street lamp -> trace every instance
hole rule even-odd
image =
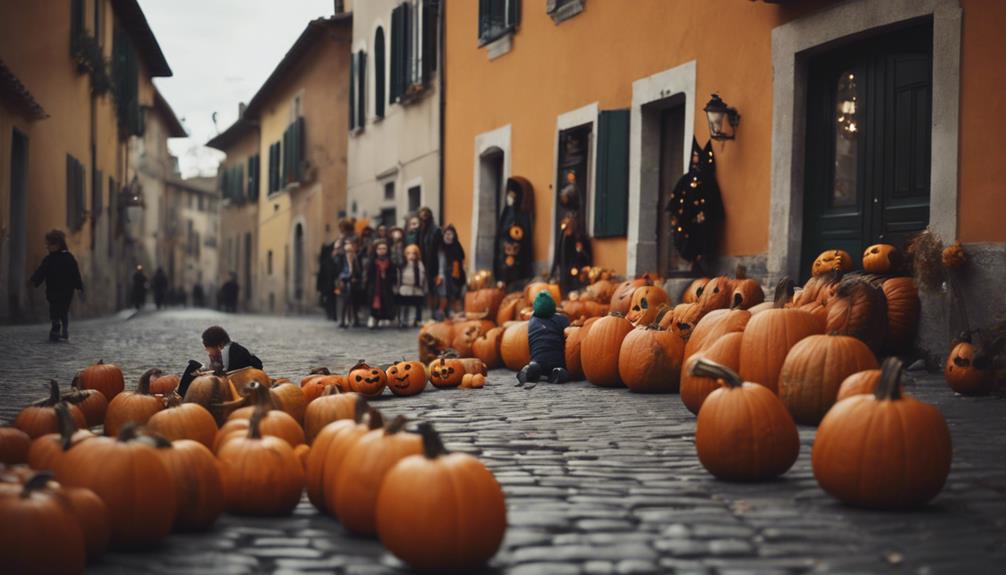
[[[737,127],[740,121],[740,116],[736,109],[727,105],[715,92],[703,110],[707,116],[710,132],[710,138],[721,141],[728,140],[734,140]],[[724,118],[730,126],[729,134],[724,129]]]

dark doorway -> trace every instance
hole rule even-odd
[[[393,227],[397,225],[396,217],[396,208],[392,207],[390,208],[382,208],[380,213],[379,220],[379,224],[384,225],[388,227]]]
[[[475,260],[477,269],[491,269],[493,265],[495,241],[498,223],[502,208],[501,205],[504,200],[504,194],[502,189],[505,170],[505,154],[503,150],[497,147],[492,147],[481,154],[479,160],[479,188],[478,192],[479,202],[479,225],[476,232]]]
[[[413,186],[408,189],[408,212],[411,214],[417,213],[421,206],[421,186]]]
[[[868,245],[885,242],[903,248],[913,235],[928,226],[930,197],[932,62],[932,22],[927,22],[888,32],[881,37],[843,46],[812,60],[809,65],[806,165],[806,188],[801,275],[807,278],[812,260],[824,249],[845,249],[857,260]]]
[[[19,318],[21,307],[21,297],[25,282],[26,251],[27,241],[26,234],[27,202],[28,154],[28,137],[17,129],[13,129],[12,134],[10,191],[10,221],[8,269],[8,308],[11,319]]]
[[[294,296],[295,300],[299,301],[303,298],[304,286],[304,226],[298,223],[295,228],[294,235],[294,244],[293,248],[294,254]]]
[[[558,164],[558,172],[556,176],[556,207],[553,231],[555,245],[559,245],[561,220],[569,214],[575,219],[578,232],[582,235],[587,236],[586,219],[587,198],[590,151],[590,142],[593,124],[587,124],[561,131],[559,135]]]
[[[250,233],[246,233],[244,237],[244,280],[242,288],[246,302],[251,300],[252,290],[252,237]]]
[[[681,104],[659,111],[660,133],[658,210],[655,216],[657,221],[657,254],[658,274],[662,277],[668,277],[677,273],[690,273],[691,265],[679,255],[673,244],[673,236],[667,204],[674,186],[684,173],[683,157],[685,114],[685,106]]]

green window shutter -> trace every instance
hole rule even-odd
[[[366,69],[366,52],[361,50],[358,54],[359,61],[357,67],[358,74],[357,78],[358,88],[357,117],[357,127],[362,128],[365,126],[366,110]]]
[[[412,47],[413,37],[411,4],[404,2],[401,6],[402,14],[401,18],[402,22],[402,36],[403,40],[402,45],[402,81],[400,86],[403,96],[413,81],[412,72],[416,56],[413,52]]]
[[[491,17],[491,0],[479,0],[478,25],[478,39],[481,41],[489,34],[491,27],[490,21]]]
[[[289,162],[287,156],[290,147],[288,144],[289,126],[284,132],[281,142],[278,143],[279,149],[278,159],[279,165],[279,172],[280,176],[279,180],[278,189],[282,189],[288,183],[288,168]]]
[[[386,70],[385,65],[386,61],[385,40],[384,28],[379,27],[375,33],[374,47],[375,83],[375,116],[382,119],[385,115],[386,87]]]
[[[389,101],[393,103],[399,101],[402,92],[401,83],[401,66],[402,31],[401,16],[402,10],[400,6],[393,9],[391,25],[390,64],[390,74]]]
[[[437,68],[438,50],[438,20],[439,2],[435,0],[422,0],[422,24],[421,29],[422,63],[422,75],[421,79],[424,84],[429,82],[433,71]]]
[[[349,97],[349,130],[352,131],[356,126],[356,110],[355,112],[356,104],[356,60],[355,53],[350,53],[350,78],[348,87]]]
[[[306,122],[304,116],[299,116],[294,124],[295,128],[296,165],[296,173],[298,181],[303,181],[305,176],[304,171],[305,166],[306,144],[306,137],[305,130]]]
[[[71,55],[75,55],[80,46],[80,39],[84,32],[84,0],[71,0],[70,7],[70,47]]]
[[[628,109],[600,111],[598,126],[595,181],[594,237],[609,237],[624,236],[627,232],[629,135],[630,114]]]
[[[521,8],[522,0],[509,0],[506,26],[515,28],[519,26],[521,18]]]

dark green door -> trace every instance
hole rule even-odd
[[[808,70],[807,132],[802,277],[808,277],[810,264],[820,252],[829,249],[846,249],[858,263],[864,248],[874,243],[888,243],[902,247],[929,223],[931,144],[931,81],[932,22],[886,33],[878,38],[838,48],[811,61]]]

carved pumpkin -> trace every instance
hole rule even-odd
[[[134,422],[141,425],[146,424],[150,418],[164,407],[162,400],[150,393],[149,387],[151,379],[162,375],[162,371],[155,369],[150,369],[142,375],[134,392],[122,392],[110,401],[106,415],[104,431],[106,435],[113,437],[117,436],[119,432],[127,423]]]
[[[391,365],[387,370],[387,377],[388,385],[394,395],[401,396],[410,396],[420,394],[426,387],[427,377],[424,365],[418,361],[404,361]]]
[[[431,425],[423,422],[420,426],[423,453],[404,458],[388,471],[378,493],[375,512],[378,535],[383,545],[396,556],[417,571],[433,573],[475,573],[496,553],[502,542],[507,526],[506,509],[503,491],[491,472],[476,457],[459,453],[449,453]],[[457,537],[464,537],[465,545],[456,545]]]
[[[500,350],[501,357],[505,366],[512,371],[518,371],[530,362],[531,358],[530,349],[528,339],[528,329],[529,325],[527,321],[507,325],[502,336]]]
[[[897,277],[887,279],[880,285],[886,300],[887,324],[885,332],[884,347],[888,352],[899,353],[911,350],[916,336],[921,306],[917,288],[912,277]]]
[[[28,454],[32,441],[28,434],[21,430],[14,427],[0,427],[0,464],[12,465],[26,463],[28,462]]]
[[[361,398],[356,404],[353,419],[340,419],[325,426],[316,436],[307,460],[306,473],[306,490],[310,501],[320,512],[334,514],[333,498],[335,493],[335,478],[349,447],[370,430],[383,428],[384,423],[380,411],[368,407],[365,400]],[[364,415],[368,420],[364,424]]]
[[[359,406],[367,406],[366,400],[358,394],[351,392],[343,393],[338,391],[337,387],[329,385],[323,395],[308,405],[306,410],[304,430],[307,443],[313,444],[316,437],[326,425],[335,421],[347,419],[352,420]]]
[[[618,356],[618,376],[630,391],[645,393],[670,393],[677,392],[684,348],[684,341],[674,332],[655,329],[649,326],[638,326],[626,335],[622,341]]]
[[[619,373],[619,355],[622,342],[634,327],[626,318],[613,314],[597,320],[592,326],[581,342],[581,364],[587,380],[595,385],[603,387],[615,387],[623,385]]]
[[[852,270],[853,266],[853,261],[850,255],[844,250],[826,250],[819,255],[814,261],[812,265],[812,276],[821,276],[831,272],[836,271],[844,273]]]
[[[756,305],[763,303],[765,296],[761,284],[754,280],[746,276],[746,268],[738,264],[736,272],[736,279],[732,282],[733,288],[731,296],[731,308],[748,310]]]
[[[195,403],[185,403],[179,404],[169,403],[167,408],[154,414],[147,422],[147,429],[162,436],[170,441],[185,439],[197,441],[208,449],[212,449],[214,439],[218,430],[217,424],[210,412],[200,405]]]
[[[872,394],[880,380],[881,373],[881,369],[867,369],[850,375],[842,382],[839,388],[836,399],[836,403],[854,395],[863,394]]]
[[[350,532],[363,535],[372,535],[376,533],[376,505],[378,492],[387,472],[405,457],[422,453],[421,436],[402,431],[407,420],[400,415],[382,429],[370,430],[350,447],[335,478],[335,493],[331,500],[334,505],[335,513],[341,524]]]
[[[740,358],[740,376],[745,381],[756,382],[769,388],[774,392],[778,392],[779,373],[790,349],[798,342],[807,336],[824,333],[825,323],[823,319],[808,312],[800,310],[783,308],[787,293],[791,293],[791,288],[777,289],[777,298],[775,302],[775,308],[753,315],[746,325],[741,343]],[[789,285],[788,280],[783,280]]]
[[[184,396],[183,403],[196,403],[207,409],[213,416],[218,425],[222,425],[233,411],[245,403],[245,397],[234,395],[235,391],[226,379],[213,375],[202,375],[193,380]]]
[[[75,377],[82,389],[94,389],[100,391],[109,402],[119,393],[123,391],[125,386],[122,370],[113,364],[107,364],[100,360],[96,364],[83,368]]]
[[[262,434],[260,423],[267,412],[259,406],[251,417],[246,435],[226,442],[218,452],[226,511],[243,515],[272,516],[286,515],[292,512],[300,500],[304,484],[304,471],[290,444],[277,437]]]
[[[657,286],[644,286],[636,289],[633,293],[630,305],[630,309],[625,318],[635,325],[639,325],[646,326],[654,322],[661,305],[668,303],[669,299],[665,291],[661,288]]]
[[[473,344],[481,334],[479,326],[475,325],[469,325],[454,337],[451,346],[461,357],[473,357]]]
[[[57,415],[54,406],[61,401],[58,385],[54,379],[49,381],[49,397],[34,402],[20,411],[14,420],[14,426],[27,434],[33,439],[46,434],[59,432],[59,425]],[[68,410],[78,428],[87,428],[86,418],[79,408],[74,405],[69,405]]]
[[[461,380],[465,373],[465,368],[463,363],[459,359],[442,356],[442,357],[430,363],[428,369],[429,380],[435,387],[443,389],[457,387],[461,384]]]
[[[460,388],[467,389],[480,389],[484,387],[486,382],[486,375],[479,373],[465,373],[462,378]]]
[[[83,528],[60,490],[50,483],[51,475],[47,473],[37,473],[24,484],[15,483],[0,484],[0,515],[3,519],[0,523],[0,555],[4,562],[4,571],[13,574],[80,573],[84,571],[87,555]],[[57,552],[46,542],[58,544]]]
[[[172,487],[173,478],[149,440],[139,437],[135,423],[124,426],[116,438],[96,437],[75,445],[56,460],[56,479],[65,485],[90,489],[103,500],[107,508],[111,548],[130,549],[153,546],[169,533],[178,509],[175,491]]]
[[[652,286],[653,282],[649,277],[644,275],[644,276],[623,282],[616,287],[610,300],[610,311],[620,313],[624,315],[628,313],[631,307],[633,294],[637,288],[645,286]]]
[[[951,437],[944,418],[936,407],[902,395],[900,389],[901,362],[895,358],[889,358],[883,363],[881,380],[872,395],[855,395],[836,404],[823,419],[817,431],[812,452],[813,474],[823,490],[840,500],[850,504],[869,508],[894,509],[915,507],[926,503],[941,491],[950,470],[952,455]]]
[[[725,383],[722,387],[710,393],[703,403],[696,420],[695,437],[696,450],[701,464],[713,475],[721,479],[735,481],[759,481],[779,476],[786,472],[798,458],[800,446],[798,430],[782,402],[765,386],[744,382],[735,371],[699,357],[690,370],[696,375],[717,379]]]
[[[666,313],[659,324],[662,329],[672,330],[676,329],[682,335],[683,339],[688,339],[696,324],[700,321],[704,314],[699,303],[685,303],[675,306],[670,313]]]
[[[420,361],[431,361],[449,348],[454,337],[453,330],[453,324],[448,322],[427,321],[420,329],[418,336]]]
[[[67,450],[81,442],[95,437],[93,433],[85,429],[78,429],[65,403],[60,403],[55,406],[59,429],[58,433],[47,434],[37,438],[32,441],[27,451],[27,462],[34,470],[54,470],[57,459]]]
[[[826,332],[852,336],[861,339],[877,354],[882,350],[887,324],[886,300],[882,291],[867,281],[859,278],[846,278],[840,283],[833,296],[828,299]]]
[[[201,531],[210,528],[223,511],[225,502],[222,479],[217,461],[208,448],[201,443],[187,439],[181,439],[172,442],[167,446],[156,451],[173,478],[178,509],[174,524],[175,531]]]
[[[863,254],[862,263],[863,270],[868,273],[879,274],[887,274],[891,273],[897,269],[900,263],[900,254],[895,246],[888,244],[876,244],[866,248]]]
[[[839,388],[846,377],[857,372],[878,367],[876,359],[868,347],[858,339],[840,335],[811,335],[796,343],[788,353],[780,371],[779,382],[779,396],[797,422],[808,425],[816,425],[836,401]]]
[[[698,278],[692,281],[683,293],[681,301],[683,303],[697,303],[706,285],[710,280],[710,278],[702,278]]]
[[[985,367],[980,360],[976,363],[976,348],[971,342],[970,337],[963,337],[951,349],[944,366],[944,378],[952,390],[963,395],[979,395],[987,393],[992,382],[992,372]]]
[[[308,405],[313,401],[323,395],[328,386],[334,386],[341,391],[348,391],[345,377],[341,375],[333,374],[325,367],[312,369],[310,374],[301,381],[301,390]]]
[[[71,392],[62,396],[63,400],[78,407],[84,415],[87,423],[87,427],[92,427],[103,424],[107,410],[108,404],[107,398],[99,391],[95,389],[85,389],[81,388],[79,378],[75,377],[71,384]]]
[[[731,304],[733,291],[733,283],[731,279],[726,276],[718,276],[709,281],[704,287],[702,293],[697,302],[701,309],[703,315],[717,309],[729,308]]]
[[[477,339],[472,345],[472,352],[474,356],[482,361],[487,365],[488,369],[494,369],[502,366],[502,360],[500,352],[501,342],[504,329],[501,327],[494,327]]]
[[[680,398],[688,410],[694,414],[698,414],[701,407],[707,396],[721,386],[715,378],[692,374],[692,367],[700,357],[723,366],[735,371],[739,370],[741,341],[743,336],[743,332],[731,332],[720,337],[714,342],[693,355],[682,365],[680,381]]]
[[[370,366],[364,362],[360,361],[350,369],[347,378],[349,389],[366,397],[372,398],[380,396],[383,392],[387,384],[387,378],[386,373],[382,369]]]

